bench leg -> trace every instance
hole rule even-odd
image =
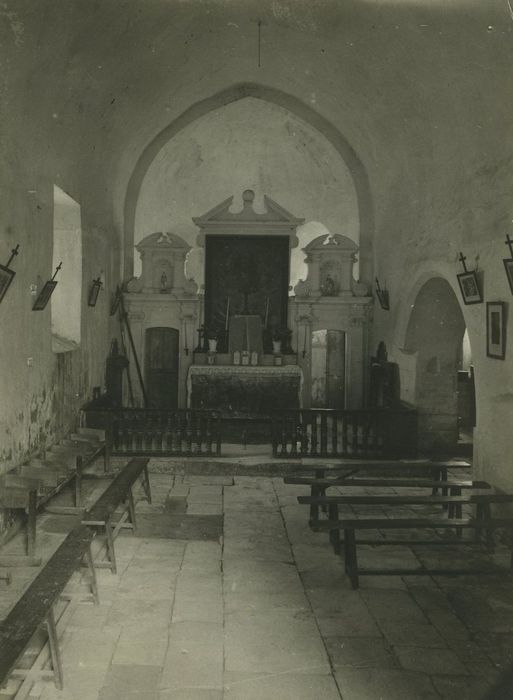
[[[495,551],[495,545],[493,535],[493,527],[486,527],[486,545],[489,552],[492,553]],[[483,518],[486,522],[486,520],[491,520],[491,507],[489,503],[483,503]]]
[[[57,632],[53,608],[51,606],[46,617],[46,622],[48,634],[50,652],[54,677],[55,688],[62,690],[63,688],[63,677]]]
[[[152,502],[151,491],[149,476],[148,469],[147,464],[144,468],[142,478],[142,483],[146,498],[149,504],[153,503]]]
[[[10,585],[12,582],[12,577],[10,572],[8,571],[6,572],[0,572],[0,580],[4,580],[6,581],[6,585]]]
[[[329,539],[334,551],[337,555],[341,553],[340,531],[338,529],[334,530],[329,530]],[[337,504],[329,504],[329,520],[334,521],[338,520],[338,508]]]
[[[319,506],[316,504],[310,504],[310,509],[309,518],[310,526],[314,526],[318,524],[319,518]],[[312,485],[311,488],[311,494],[310,494],[312,498],[317,498],[319,495],[319,491],[316,486]]]
[[[95,605],[99,605],[99,597],[97,581],[95,568],[90,544],[84,556],[88,568],[91,579],[90,580],[91,591],[93,599]]]
[[[111,448],[110,443],[110,439],[106,435],[106,439],[104,451],[104,473],[106,474],[110,473],[110,452]]]
[[[114,542],[111,519],[109,518],[105,525],[106,533],[107,549],[107,553],[110,564],[111,572],[116,575],[117,569],[115,554],[114,546]]]
[[[28,507],[27,530],[27,556],[31,558],[35,556],[36,534],[37,497],[37,492],[33,490],[29,492]]]
[[[128,491],[128,496],[127,494],[128,502],[128,509],[130,521],[132,525],[132,527],[134,534],[136,530],[136,520],[135,507],[132,489],[131,486]]]
[[[344,529],[344,542],[345,566],[346,574],[349,576],[353,589],[358,589],[359,585],[356,546],[355,531],[351,529]]]
[[[77,455],[76,460],[75,488],[74,500],[75,502],[75,507],[78,508],[81,506],[81,495],[82,479],[83,463],[83,459],[81,455]]]

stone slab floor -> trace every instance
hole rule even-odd
[[[61,637],[65,688],[60,692],[49,682],[36,682],[30,697],[45,700],[322,700],[483,699],[497,675],[513,661],[513,596],[511,576],[473,577],[363,577],[360,590],[351,591],[340,560],[333,555],[325,535],[312,533],[308,528],[306,507],[297,505],[296,496],[307,491],[299,487],[285,486],[280,478],[151,475],[154,504],[137,503],[138,514],[224,515],[224,533],[220,539],[174,539],[126,534],[117,539],[118,574],[103,569],[98,572],[101,604],[80,603],[73,608]],[[395,565],[415,559],[410,549],[380,547],[371,553]],[[51,551],[63,535],[44,532],[44,515],[39,544]],[[4,615],[10,604],[4,595]]]

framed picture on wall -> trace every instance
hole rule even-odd
[[[35,301],[32,310],[44,310],[58,282],[54,280],[50,280],[45,283],[42,289]]]
[[[483,302],[483,298],[479,286],[476,272],[474,270],[461,273],[457,275],[458,280],[463,300],[466,305],[479,303]]]
[[[15,275],[15,272],[6,266],[0,265],[0,302],[1,302],[7,291]]]
[[[507,277],[511,292],[512,292],[513,295],[513,258],[508,258],[510,259],[503,259],[503,261]]]
[[[501,359],[505,359],[506,337],[506,306],[505,302],[487,302],[486,307],[486,348],[487,356],[492,358]]]
[[[96,278],[93,282],[90,289],[88,297],[88,305],[92,307],[96,306],[97,299],[102,286],[101,278]]]

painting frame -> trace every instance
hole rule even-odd
[[[388,290],[384,289],[376,289],[376,293],[380,306],[382,310],[390,310],[389,294]]]
[[[473,270],[457,274],[457,278],[464,304],[467,305],[482,303],[483,301],[483,296],[481,292],[476,272],[477,271]]]
[[[506,303],[501,301],[495,301],[486,303],[486,353],[487,357],[504,360],[505,359],[506,343]]]
[[[0,265],[0,304],[3,299],[15,275],[15,271],[3,265]]]
[[[52,295],[54,290],[58,283],[56,280],[48,280],[44,285],[37,297],[32,308],[32,310],[36,311],[45,309]]]
[[[503,262],[506,274],[512,295],[513,293],[513,258],[507,258],[502,260]]]

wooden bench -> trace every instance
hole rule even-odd
[[[128,463],[116,476],[90,510],[85,512],[81,523],[90,526],[96,530],[101,529],[106,539],[105,543],[108,561],[96,561],[95,565],[100,568],[110,568],[113,574],[117,572],[114,544],[114,540],[121,528],[129,528],[135,531],[136,527],[135,509],[132,488],[138,478],[142,476],[142,483],[146,498],[151,504],[151,493],[148,472],[148,458],[132,458]],[[122,510],[117,520],[112,519],[121,504]]]
[[[22,697],[27,697],[32,683],[39,679],[53,678],[56,688],[63,689],[63,675],[56,624],[54,605],[62,596],[66,600],[71,599],[63,592],[72,575],[85,559],[90,572],[91,598],[98,605],[98,591],[90,546],[94,536],[93,531],[81,525],[69,533],[0,625],[0,686],[4,685],[11,676],[23,679],[26,687],[26,694]],[[46,626],[49,651],[52,667],[51,671],[43,669],[46,658],[29,669],[16,667],[32,639],[42,625]]]
[[[35,555],[37,496],[38,480],[13,475],[8,473],[0,477],[0,508],[21,512],[22,516],[26,522],[26,556],[16,555],[0,555],[0,567],[27,565],[38,565],[42,562]],[[0,577],[10,583],[11,578],[10,573],[0,573]]]
[[[483,514],[479,519],[469,518],[461,518],[445,519],[429,517],[419,518],[342,518],[334,520],[329,520],[319,523],[318,529],[329,532],[331,541],[335,549],[339,552],[342,541],[344,546],[344,554],[345,570],[350,579],[353,589],[359,588],[359,575],[448,575],[479,573],[488,573],[482,570],[460,569],[428,569],[423,566],[416,569],[363,569],[358,568],[357,551],[357,544],[379,544],[424,545],[444,544],[444,540],[400,540],[396,542],[388,540],[356,541],[356,531],[366,530],[407,529],[411,530],[428,529],[433,530],[465,529],[476,529],[476,535],[484,530],[486,534],[486,543],[489,549],[493,549],[493,530],[499,527],[513,529],[513,518],[493,518]],[[333,532],[338,534],[342,529],[344,533],[343,540],[335,540]],[[452,540],[450,544],[458,544],[457,540]],[[513,569],[513,558],[511,563]]]
[[[440,488],[445,495],[461,496],[462,490],[487,489],[491,488],[489,483],[484,481],[458,480],[449,481],[433,480],[426,478],[368,478],[358,477],[350,478],[346,476],[331,479],[325,478],[297,477],[284,477],[284,482],[289,484],[310,486],[312,502],[310,504],[310,521],[317,521],[319,517],[319,508],[326,510],[326,504],[315,500],[326,496],[327,489],[334,487],[349,489],[358,487],[371,488],[396,488],[429,489],[433,496]]]

